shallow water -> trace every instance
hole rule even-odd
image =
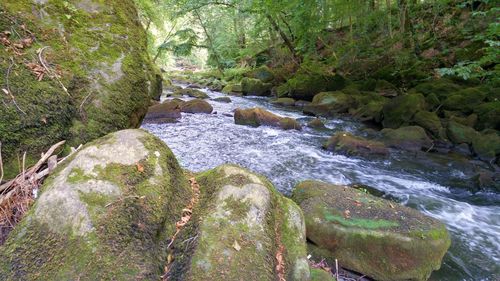
[[[223,114],[231,114],[235,108],[262,107],[278,115],[296,118],[304,125],[312,118],[306,116],[298,109],[292,109],[271,105],[266,98],[251,97],[231,97],[233,103],[210,102],[217,114],[183,114],[180,122],[164,124],[143,124],[143,128],[153,133],[165,141],[177,157],[183,167],[193,171],[200,171],[212,168],[224,163],[235,163],[267,176],[282,193],[288,195],[295,184],[302,180],[313,179],[339,184],[348,184],[352,183],[368,185],[391,196],[403,204],[417,209],[444,222],[452,235],[452,245],[445,257],[442,268],[431,276],[431,280],[500,280],[500,195],[493,193],[480,193],[472,194],[463,188],[470,184],[467,180],[471,175],[470,165],[438,155],[423,156],[410,153],[393,153],[390,159],[371,161],[334,154],[321,149],[321,144],[336,131],[342,130],[363,136],[365,127],[358,122],[345,118],[332,118],[324,120],[329,130],[319,131],[304,127],[302,131],[287,131],[263,126],[256,128],[234,124],[234,118]],[[203,90],[213,98],[226,95],[208,90]]]

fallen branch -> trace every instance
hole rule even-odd
[[[0,246],[4,242],[8,234],[22,218],[29,208],[36,197],[36,194],[44,178],[48,176],[57,166],[81,148],[81,144],[77,149],[72,148],[72,152],[65,157],[58,159],[57,155],[53,155],[55,151],[63,145],[66,141],[61,141],[50,148],[47,152],[43,154],[38,162],[33,166],[27,169],[25,167],[26,154],[23,155],[22,170],[19,175],[12,180],[0,185]],[[3,165],[0,150],[0,164],[2,177],[3,179]]]
[[[25,115],[27,115],[26,112],[21,109],[17,103],[15,97],[14,97],[10,88],[10,85],[9,78],[12,68],[14,64],[14,61],[12,57],[10,57],[10,60],[11,62],[7,70],[6,76],[5,81],[6,79],[6,89],[2,89],[5,94],[10,97],[10,98],[17,109]]]
[[[56,80],[60,85],[64,91],[68,96],[71,96],[68,91],[66,87],[64,85],[60,80],[57,74],[58,73],[53,72],[47,65],[44,59],[43,58],[43,51],[48,48],[50,47],[48,46],[46,46],[38,50],[38,57],[40,62],[43,67],[51,77],[55,78]]]

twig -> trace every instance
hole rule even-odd
[[[10,88],[9,78],[12,68],[14,64],[14,60],[11,56],[10,59],[11,62],[7,70],[6,79],[6,87],[7,93],[5,94],[9,96],[16,107],[17,109],[25,115],[27,115],[26,112],[21,109],[17,103],[14,97]]]
[[[335,265],[336,269],[335,276],[336,280],[339,280],[339,274],[338,261],[339,260],[335,259]]]
[[[46,47],[41,48],[38,53],[38,57],[41,64],[44,68],[49,74],[51,76],[55,78],[56,80],[60,85],[66,94],[71,97],[67,89],[58,77],[57,73],[54,73],[49,69],[44,60],[42,54],[45,49],[49,48],[49,46],[44,46]]]
[[[3,165],[2,152],[2,143],[0,140],[0,183],[1,185],[4,175]]]
[[[114,204],[122,201],[129,198],[141,199],[145,197],[142,196],[133,195],[129,196],[122,197],[117,200],[107,204],[108,205],[105,205],[106,208]]]

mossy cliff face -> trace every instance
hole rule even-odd
[[[378,198],[348,186],[338,186],[315,181],[305,181],[297,185],[293,192],[293,198],[300,206],[304,212],[307,230],[307,238],[326,253],[326,258],[337,259],[340,265],[353,270],[367,275],[377,280],[427,280],[432,271],[440,268],[442,258],[450,245],[450,240],[447,230],[443,224],[414,210],[386,200]]]
[[[40,196],[23,221],[16,227],[0,250],[0,275],[3,280],[151,280],[158,279],[162,272],[168,241],[175,231],[175,224],[181,211],[191,197],[191,191],[180,167],[171,151],[158,139],[141,130],[124,130],[109,135],[85,146],[54,173],[43,185]]]
[[[280,195],[268,180],[243,168],[233,165],[224,165],[198,175],[197,180],[201,187],[201,201],[199,209],[194,212],[194,218],[202,218],[198,228],[196,239],[196,246],[191,256],[189,270],[184,274],[185,280],[277,280],[276,267],[277,263],[276,254],[281,251],[284,262],[284,279],[289,280],[310,280],[310,274],[306,257],[305,234],[305,226],[302,213],[296,204]]]
[[[10,91],[14,97],[19,109],[9,96],[2,94],[0,106],[0,137],[3,144],[3,155],[7,160],[8,176],[12,176],[16,172],[12,164],[19,153],[26,151],[30,160],[59,140],[66,139],[70,145],[76,146],[116,130],[139,126],[151,98],[158,96],[161,81],[146,52],[146,35],[139,21],[133,1],[125,0],[104,1],[100,0],[41,0],[37,1],[19,0],[7,0],[0,3],[0,30],[10,31],[8,38],[11,44],[0,44],[0,65],[2,69],[2,82],[8,78]],[[39,81],[29,68],[28,63],[38,64],[42,69],[41,57],[45,65],[58,75],[61,83],[49,72]],[[31,44],[24,44],[23,48],[13,48],[15,43],[19,44],[23,40],[31,40]],[[63,88],[61,82],[67,90],[67,94]],[[8,88],[5,83],[1,88]]]

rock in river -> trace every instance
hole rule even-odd
[[[333,152],[349,155],[353,155],[367,157],[376,155],[380,156],[384,156],[388,154],[388,150],[382,142],[368,140],[360,137],[355,136],[347,132],[338,132],[335,134],[322,146],[326,149]]]
[[[144,120],[145,123],[156,123],[173,122],[177,119],[181,118],[181,106],[184,101],[177,99],[169,101],[166,101],[160,104],[156,104],[150,107],[149,108]]]
[[[183,103],[181,107],[181,111],[187,113],[204,113],[208,114],[212,113],[213,109],[213,107],[207,102],[201,99],[195,99]]]
[[[367,275],[377,280],[427,280],[432,271],[440,268],[442,259],[450,245],[450,238],[445,226],[437,220],[426,216],[415,210],[384,199],[376,197],[357,189],[347,186],[334,185],[316,181],[305,181],[298,184],[293,191],[293,200],[298,203],[304,212],[307,232],[307,238],[321,249],[330,254],[329,259],[338,259],[340,265],[350,269]]]
[[[293,129],[300,130],[302,126],[294,119],[286,117],[282,117],[274,114],[261,108],[256,107],[256,108],[243,109],[237,108],[234,114],[235,123],[241,125],[247,125],[257,127],[263,125],[275,127],[279,127],[285,130]]]

